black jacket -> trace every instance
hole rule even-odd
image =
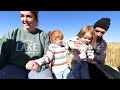
[[[104,64],[105,63],[106,53],[107,44],[105,40],[102,38],[96,41],[96,48],[94,49],[95,55],[94,61],[95,61],[99,64]]]

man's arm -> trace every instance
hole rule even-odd
[[[94,61],[95,61],[99,64],[105,64],[106,52],[107,45],[108,44],[105,43],[101,44],[100,48],[95,50],[94,52],[95,58],[94,56]]]

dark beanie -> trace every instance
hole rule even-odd
[[[107,31],[110,25],[110,20],[111,22],[110,18],[101,18],[101,19],[97,21],[94,25],[94,28],[99,27],[105,29]]]

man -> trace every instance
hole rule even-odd
[[[103,36],[109,28],[110,26],[110,20],[111,22],[110,18],[101,18],[101,19],[97,21],[94,25],[94,27],[96,34],[96,47],[94,51],[94,61],[98,62],[95,64],[88,63],[89,67],[89,71],[90,73],[91,79],[120,79],[120,73],[110,67],[111,66],[105,65],[106,52],[107,44],[105,40],[104,41]]]
[[[103,36],[109,28],[110,26],[110,20],[111,22],[110,18],[101,18],[101,19],[97,21],[94,25],[94,28],[96,32],[96,37],[97,37],[96,41],[97,39],[96,44],[96,49],[93,51],[95,51],[95,55],[94,60],[95,61],[99,64],[105,64],[106,52],[107,44],[105,40],[104,41]]]

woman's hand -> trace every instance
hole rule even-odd
[[[38,71],[40,67],[39,64],[36,63],[35,60],[30,60],[32,61],[28,61],[28,62],[25,67],[26,67],[26,69],[34,71]]]

